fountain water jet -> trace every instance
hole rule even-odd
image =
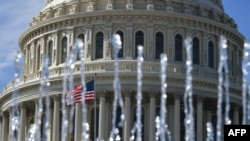
[[[218,70],[219,76],[218,93],[217,112],[217,123],[216,128],[217,130],[216,135],[217,141],[220,141],[222,138],[222,133],[221,129],[222,123],[222,107],[223,95],[225,94],[226,103],[225,108],[225,124],[231,124],[231,120],[229,118],[230,103],[229,98],[229,87],[228,68],[228,62],[227,64],[228,57],[227,50],[228,46],[227,45],[227,41],[225,37],[224,36],[220,36],[220,41],[219,45],[220,53],[220,60]]]
[[[39,106],[43,106],[44,105],[40,105],[42,103],[42,98],[45,97],[45,118],[40,120],[43,120],[44,125],[42,125],[43,130],[42,139],[45,141],[47,141],[49,138],[48,134],[46,133],[49,129],[50,127],[49,122],[50,124],[50,100],[49,95],[47,90],[50,85],[49,78],[49,71],[48,64],[49,60],[47,56],[44,56],[43,60],[44,64],[43,62],[42,74],[42,78],[40,82],[40,92],[41,96],[39,101],[40,102],[39,105]],[[41,108],[43,107],[39,107]]]
[[[194,120],[193,113],[194,115],[193,104],[193,100],[192,95],[193,97],[192,90],[192,63],[193,65],[192,58],[193,60],[192,55],[193,57],[192,50],[193,49],[192,47],[191,38],[189,37],[187,37],[184,42],[185,44],[187,57],[186,64],[186,69],[187,67],[186,74],[186,81],[184,97],[183,98],[184,104],[185,120],[184,118],[185,130],[185,141],[194,141],[195,136],[194,135]]]
[[[139,45],[137,48],[138,52],[137,61],[137,93],[136,97],[137,101],[136,106],[136,120],[134,124],[134,126],[131,131],[132,136],[130,137],[130,141],[136,140],[137,141],[142,141],[142,126],[143,126],[141,122],[141,116],[142,112],[141,108],[142,98],[142,79],[143,75],[142,68],[142,62],[144,61],[143,56],[143,46]]]
[[[14,88],[12,96],[13,102],[12,101],[11,118],[11,130],[10,137],[12,141],[16,141],[18,140],[18,136],[20,133],[20,114],[18,108],[18,102],[17,98],[19,86],[20,81],[21,65],[21,60],[22,56],[20,51],[18,51],[16,55],[15,62],[15,75],[14,73],[15,79],[14,84]]]
[[[221,140],[222,136],[222,106],[223,96],[225,93],[225,124],[230,124],[229,111],[230,107],[229,100],[229,84],[227,60],[228,59],[227,52],[227,45],[225,37],[221,37],[219,46],[220,48],[220,61],[218,69],[219,76],[218,95],[217,113],[218,117],[217,120],[216,133],[217,141]],[[43,62],[42,78],[40,84],[40,96],[38,100],[38,109],[35,125],[30,126],[28,141],[33,141],[41,139],[40,133],[42,127],[44,131],[49,130],[49,123],[50,112],[48,108],[50,104],[48,97],[47,89],[49,86],[49,79],[48,58],[44,57]],[[187,50],[187,60],[186,65],[187,69],[186,76],[186,87],[183,99],[185,110],[185,125],[186,131],[185,140],[189,141],[193,141],[195,137],[194,132],[194,124],[192,98],[192,53],[191,38],[187,38],[185,41],[185,45]],[[63,94],[66,94],[68,85],[70,95],[72,95],[73,88],[73,77],[77,53],[80,52],[81,64],[81,83],[84,87],[83,88],[82,98],[84,99],[86,89],[85,76],[84,55],[83,44],[81,41],[77,40],[71,53],[64,69],[63,86]],[[161,62],[161,89],[162,93],[161,104],[161,113],[160,117],[156,117],[157,124],[156,122],[157,133],[156,140],[166,140],[165,134],[167,134],[167,140],[172,140],[168,129],[168,126],[165,122],[167,114],[167,110],[165,108],[167,98],[166,91],[167,85],[165,81],[167,76],[165,73],[167,66],[167,57],[163,55]],[[142,126],[141,120],[142,112],[141,108],[142,96],[142,78],[143,46],[138,46],[137,71],[137,97],[136,121],[132,132],[132,136],[130,140],[142,141]],[[109,140],[119,140],[119,133],[115,124],[117,103],[123,108],[123,101],[121,98],[121,90],[120,81],[118,76],[119,68],[119,63],[117,58],[117,54],[121,45],[118,37],[114,37],[114,41],[112,41],[114,48],[114,56],[115,62],[114,73],[114,96],[112,129]],[[242,105],[243,103],[243,124],[249,124],[250,119],[249,86],[250,82],[249,75],[250,67],[249,63],[250,45],[246,43],[245,45],[242,63],[243,77]],[[20,120],[18,108],[14,109],[18,102],[14,95],[18,93],[19,77],[19,70],[20,72],[19,64],[21,56],[17,55],[16,63],[17,70],[15,74],[15,82],[13,94],[13,108],[12,112],[16,110],[16,113],[12,114],[11,137],[11,141],[16,141],[17,139],[16,133],[19,133],[19,128]],[[62,111],[63,115],[61,140],[65,141],[68,131],[68,127],[71,127],[70,132],[72,132],[73,125],[71,123],[73,118],[72,113],[74,106],[70,110],[70,120],[68,120],[66,109],[66,105],[65,96],[63,95],[62,98]],[[87,113],[84,101],[81,103],[83,107],[82,110],[83,115],[82,120],[82,133],[81,140],[89,140],[88,132],[89,128],[87,120]],[[213,141],[214,137],[212,124],[208,121],[207,126],[207,141]],[[44,96],[46,101],[45,120],[46,121],[42,122],[43,105],[42,100]],[[120,122],[122,125],[124,118],[124,113],[122,111]],[[73,98],[71,96],[68,102],[73,102]],[[47,137],[45,132],[43,136],[45,141]],[[69,85],[67,84],[69,78]],[[45,123],[42,126],[41,123]]]
[[[242,98],[243,112],[243,116],[242,123],[243,125],[250,124],[250,43],[245,43],[244,46],[244,52],[242,62],[242,69],[243,73],[242,80],[243,78],[242,91]]]
[[[169,141],[173,140],[171,138],[170,130],[169,132],[167,121],[166,123],[167,117],[167,107],[166,109],[167,101],[167,90],[166,92],[167,87],[166,78],[167,80],[167,75],[166,71],[167,65],[167,55],[165,54],[161,54],[161,62],[160,60],[161,69],[160,76],[159,76],[161,80],[161,99],[160,116],[160,120],[157,120],[158,117],[156,117],[156,121],[158,121],[159,122],[155,124],[160,126],[156,126],[157,130],[157,134],[159,135],[159,138],[156,134],[156,140],[158,141],[160,139],[161,141],[165,141],[166,139],[165,135],[167,135],[167,140]]]
[[[119,51],[121,48],[122,43],[119,35],[118,34],[114,34],[112,39],[113,51],[113,56],[115,61],[114,62],[114,80],[113,84],[114,92],[113,110],[112,117],[112,127],[109,139],[110,141],[119,140],[120,140],[119,130],[117,129],[116,124],[116,116],[117,106],[120,106],[121,110],[121,115],[120,120],[118,124],[119,127],[122,127],[124,119],[124,106],[122,97],[121,93],[121,89],[119,75],[119,66],[118,55]]]

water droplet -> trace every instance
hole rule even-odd
[[[71,69],[74,69],[75,67],[74,63],[73,65],[72,63],[70,66]]]

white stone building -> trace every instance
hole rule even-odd
[[[48,90],[51,102],[50,137],[49,141],[60,141],[61,113],[61,105],[62,87],[64,72],[64,62],[72,49],[75,38],[80,38],[84,41],[85,53],[85,69],[87,81],[95,79],[93,74],[97,73],[96,86],[98,121],[98,137],[107,141],[111,128],[111,121],[113,105],[113,97],[114,61],[112,57],[111,36],[117,32],[122,38],[122,48],[119,54],[119,74],[125,107],[125,121],[121,133],[123,141],[129,141],[131,129],[135,120],[136,99],[137,57],[137,45],[144,45],[143,80],[143,100],[142,104],[143,114],[143,141],[155,141],[155,116],[159,114],[160,94],[160,82],[159,73],[160,69],[159,58],[160,53],[166,53],[168,57],[167,81],[168,85],[167,90],[168,98],[167,105],[168,113],[167,117],[170,130],[174,141],[183,141],[185,132],[183,122],[184,117],[183,106],[183,96],[185,88],[186,69],[185,65],[186,55],[184,44],[184,39],[188,36],[193,39],[193,92],[196,141],[204,141],[206,137],[206,122],[211,121],[215,127],[216,122],[218,74],[217,74],[219,55],[218,44],[220,35],[224,35],[228,41],[230,92],[231,104],[230,117],[235,125],[241,122],[241,87],[242,80],[241,63],[244,40],[243,35],[239,32],[233,19],[224,12],[221,0],[46,0],[44,8],[32,20],[28,29],[24,31],[19,40],[20,48],[24,55],[24,66],[18,96],[20,111],[21,123],[19,139],[23,141],[27,139],[28,129],[36,120],[42,64],[42,57],[46,54],[49,58],[50,81],[51,85]],[[0,140],[9,141],[12,95],[14,83],[10,82],[0,95]],[[90,139],[94,140],[94,102],[87,103],[88,111],[88,121],[90,125]],[[80,61],[77,60],[74,76],[75,85],[80,82]],[[68,141],[78,141],[80,133],[79,127],[75,126],[74,134],[68,135]],[[75,111],[76,115],[82,111],[79,105]],[[81,123],[76,116],[75,125]]]

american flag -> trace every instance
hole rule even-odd
[[[80,85],[76,85],[73,89],[72,94],[73,101],[71,103],[69,99],[70,99],[70,93],[71,92],[67,91],[66,96],[67,101],[67,105],[71,105],[73,104],[82,102],[83,88],[82,84],[78,84]],[[84,99],[86,102],[91,101],[93,101],[95,98],[94,84],[94,80],[91,81],[90,80],[87,84],[86,82],[86,91]]]

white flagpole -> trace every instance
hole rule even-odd
[[[94,141],[96,141],[96,74],[95,72],[94,81]]]

